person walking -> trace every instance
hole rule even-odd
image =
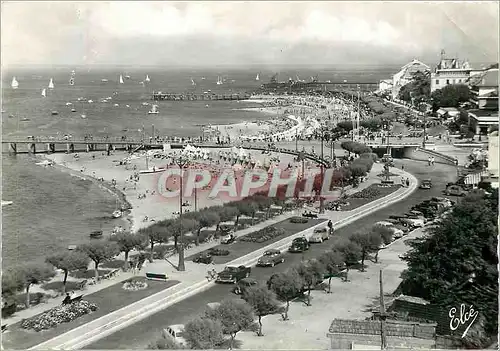
[[[428,160],[428,166],[431,166],[431,157],[429,157]]]
[[[406,181],[406,186],[409,187],[410,183],[409,178],[407,178]]]
[[[333,224],[331,220],[329,220],[327,225],[329,229],[329,234],[331,235],[333,231]]]
[[[431,165],[434,166],[435,160],[435,159],[433,156],[431,159]]]

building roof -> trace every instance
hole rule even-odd
[[[443,58],[437,66],[436,69],[440,70],[445,69],[471,69],[470,65],[469,64],[466,60],[464,61],[460,61],[459,59],[455,58]]]
[[[427,68],[428,69],[430,69],[430,67],[417,59],[413,59],[413,60],[402,67],[401,70],[405,70],[412,66],[423,66]]]
[[[417,297],[413,296],[401,295],[397,297],[396,300],[404,301],[417,304],[426,305],[430,304],[430,302],[424,299]],[[455,108],[451,108],[449,109],[453,109]]]
[[[424,339],[434,339],[435,335],[436,323],[431,323],[401,322],[402,321],[386,320],[386,328],[387,336],[410,337],[414,337]],[[380,335],[381,331],[379,321],[365,320],[352,320],[334,319],[329,329],[329,333],[357,334],[366,335]]]
[[[492,68],[487,70],[486,70],[482,73],[470,77],[468,81],[470,86],[479,86],[494,87],[498,87],[499,84],[498,73],[499,75],[498,68]]]

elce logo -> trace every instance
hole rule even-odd
[[[449,312],[450,322],[450,329],[453,331],[457,330],[461,326],[466,324],[470,319],[471,321],[465,330],[461,337],[464,338],[470,328],[478,316],[479,312],[474,310],[473,305],[470,306],[468,311],[466,313],[466,308],[465,304],[461,304],[460,308],[460,312],[459,316],[456,316],[457,310],[455,307],[451,308]]]

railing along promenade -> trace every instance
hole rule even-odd
[[[88,152],[103,151],[109,154],[113,151],[118,150],[123,150],[131,152],[142,149],[150,150],[157,149],[163,149],[167,143],[171,149],[181,149],[188,145],[203,148],[229,148],[234,146],[241,147],[248,150],[267,151],[289,154],[311,160],[317,163],[327,166],[329,161],[321,159],[317,154],[283,148],[270,147],[268,146],[248,145],[244,143],[225,144],[219,144],[209,141],[202,141],[198,138],[184,139],[176,137],[172,138],[163,138],[156,140],[130,139],[121,137],[95,138],[41,138],[32,137],[28,138],[11,138],[2,140],[2,151],[14,154],[31,153],[31,154],[42,153],[67,153]],[[24,145],[22,149],[17,148],[20,145]],[[8,146],[8,150],[4,151],[6,146]]]
[[[199,100],[204,101],[229,100],[248,100],[251,96],[250,94],[244,93],[223,94],[209,93],[198,94],[192,93],[171,93],[157,92],[153,92],[152,96],[152,100],[157,101],[164,101],[162,100],[171,101],[195,101]]]

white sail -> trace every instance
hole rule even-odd
[[[147,113],[150,114],[157,114],[159,113],[158,108],[158,106],[156,105],[152,105],[152,109]]]
[[[13,77],[12,81],[11,86],[13,89],[17,89],[19,86],[19,84],[15,77]]]
[[[119,78],[119,83],[122,84],[124,84],[123,77],[121,74]]]
[[[191,78],[191,83],[194,87],[196,85],[195,81]]]
[[[72,76],[69,81],[69,85],[73,86],[75,82],[74,79],[74,77]]]
[[[261,80],[260,79],[259,75],[258,73],[255,79],[257,81]]]
[[[46,89],[43,89],[41,93],[42,96],[45,97],[46,97]]]
[[[150,79],[148,75],[146,75],[145,82],[150,82]]]
[[[51,78],[49,83],[48,86],[49,89],[54,89],[55,86],[52,78]]]
[[[220,76],[218,76],[217,83],[215,84],[219,85],[223,84],[223,82]]]

